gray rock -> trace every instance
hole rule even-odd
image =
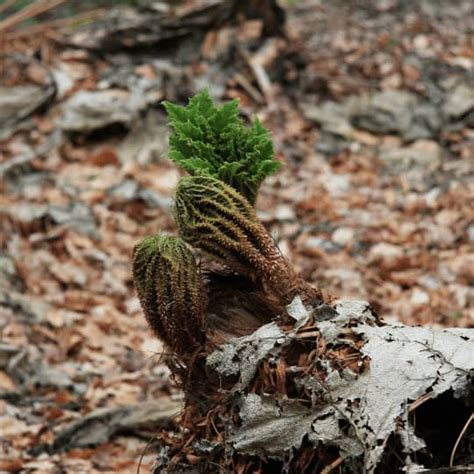
[[[146,107],[146,102],[141,94],[119,90],[109,90],[105,91],[82,91],[78,92],[63,104],[63,116],[58,124],[64,131],[71,132],[88,133],[115,124],[121,124],[129,128],[133,121],[137,118],[140,111]]]
[[[353,128],[351,124],[350,124],[346,109],[344,105],[333,102],[326,102],[317,106],[316,105],[302,106],[303,112],[306,118],[314,121],[320,125],[322,129],[335,135],[348,139],[352,138]]]
[[[474,110],[474,85],[466,82],[461,82],[450,91],[448,93],[442,106],[442,110],[446,117],[452,120],[458,120]]]
[[[19,86],[7,87],[0,86],[0,140],[4,140],[14,132],[20,122],[29,116],[51,98],[54,94],[55,89],[51,86],[43,87],[35,85],[17,85]]]
[[[352,99],[350,103],[351,113],[351,123],[358,128],[381,134],[397,134],[408,140],[433,137],[438,131],[441,125],[440,112],[432,105],[421,101],[416,95],[404,91],[388,90],[375,94],[367,99]]]
[[[410,121],[410,112],[414,107],[418,105],[418,100],[414,95],[403,91],[388,90],[383,92],[377,93],[356,105],[356,109],[352,115],[352,122],[359,128],[365,129],[377,133],[395,133],[403,131],[409,127]]]
[[[9,215],[13,219],[22,223],[29,224],[45,219],[57,225],[62,225],[75,231],[95,237],[97,236],[97,228],[95,218],[91,210],[86,204],[79,202],[72,203],[68,206],[62,206],[39,204],[25,202],[6,206],[0,206],[0,212]]]
[[[322,154],[327,155],[336,155],[350,148],[350,142],[347,141],[338,136],[331,133],[326,132],[323,130],[320,137],[316,143],[316,151]]]
[[[109,194],[113,200],[121,202],[130,202],[137,199],[142,200],[150,207],[156,207],[168,210],[172,207],[173,201],[171,197],[162,195],[149,189],[144,188],[133,179],[125,179],[116,186],[110,189]]]
[[[419,139],[435,137],[441,128],[442,126],[442,119],[440,111],[437,107],[432,104],[426,103],[421,103],[420,105],[414,108],[411,112],[411,118],[410,127],[401,134],[404,139],[408,141]]]
[[[168,146],[169,128],[167,124],[167,119],[163,113],[151,108],[142,119],[133,122],[132,129],[118,147],[118,152],[121,162],[135,161],[143,165],[155,162],[164,157],[168,152]]]
[[[444,155],[444,151],[436,142],[427,140],[419,140],[409,146],[403,147],[388,147],[381,150],[379,156],[384,165],[385,170],[392,174],[403,174],[410,189],[419,192],[425,192],[433,187],[437,182],[437,177],[443,162]]]

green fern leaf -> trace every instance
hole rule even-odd
[[[238,113],[238,100],[233,100],[220,107],[215,105],[207,89],[205,89],[189,100],[188,106],[181,106],[168,102],[163,103],[168,114],[173,131],[170,140],[170,159],[192,175],[215,177],[229,184],[254,204],[261,184],[266,177],[276,172],[281,164],[275,160],[273,147],[270,134],[258,119],[255,119],[250,127],[245,126]]]

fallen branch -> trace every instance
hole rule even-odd
[[[169,425],[171,421],[182,408],[182,403],[173,401],[168,398],[162,399],[133,406],[126,406],[98,409],[79,419],[57,433],[52,451],[64,451],[74,448],[81,448],[109,442],[117,436],[126,434],[148,438],[154,434],[156,430]]]
[[[108,11],[103,8],[98,8],[66,18],[42,22],[38,24],[21,28],[21,29],[6,33],[6,39],[10,40],[37,34],[49,29],[59,29],[80,24],[100,17]]]
[[[0,23],[0,33],[10,29],[25,21],[55,8],[67,0],[43,0],[45,1],[34,2],[18,12],[8,17]]]

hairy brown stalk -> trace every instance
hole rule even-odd
[[[145,238],[136,245],[133,256],[133,266],[134,280],[138,296],[149,325],[157,336],[164,341],[166,345],[180,356],[192,353],[206,342],[206,310],[207,302],[194,257],[183,241],[177,237],[163,236],[154,236]]]
[[[277,296],[284,305],[289,303],[298,293],[306,303],[322,300],[321,292],[300,278],[282,255],[271,236],[259,221],[251,204],[239,193],[231,187],[219,180],[209,176],[193,176],[181,179],[176,191],[176,218],[180,234],[186,242],[203,250],[234,270],[263,285],[265,290]]]

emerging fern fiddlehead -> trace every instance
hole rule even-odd
[[[280,297],[284,304],[288,304],[296,294],[300,294],[304,300],[308,302],[321,299],[321,293],[299,277],[281,254],[271,236],[258,220],[253,207],[240,193],[220,180],[207,176],[195,176],[181,179],[176,190],[176,218],[180,234],[185,241],[194,246],[200,248],[234,270],[262,283],[266,289]]]
[[[158,337],[164,341],[169,347],[179,355],[183,355],[191,353],[205,342],[206,318],[206,299],[193,255],[180,238],[167,236],[155,236],[144,238],[135,246],[133,256],[133,274],[137,293],[148,323]]]

